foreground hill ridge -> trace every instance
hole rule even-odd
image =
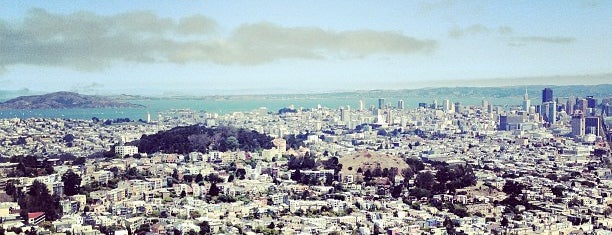
[[[142,108],[146,106],[125,102],[121,102],[107,97],[88,95],[84,95],[73,92],[68,92],[62,91],[42,95],[22,96],[0,103],[0,109],[60,109],[83,108]]]

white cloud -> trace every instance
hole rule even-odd
[[[98,15],[90,12],[79,12],[67,15],[55,14],[39,9],[32,9],[21,22],[16,23],[0,22],[0,71],[8,66],[17,64],[67,67],[83,70],[99,70],[121,61],[141,63],[177,63],[206,62],[222,64],[256,65],[284,59],[358,58],[375,55],[405,55],[430,52],[436,49],[437,42],[433,40],[419,39],[395,32],[367,30],[347,31],[333,31],[312,27],[284,27],[269,23],[246,24],[234,29],[228,36],[220,36],[215,33],[218,26],[214,20],[202,15],[191,16],[176,20],[169,18],[162,18],[150,12],[131,12],[109,16]]]

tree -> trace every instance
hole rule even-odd
[[[208,195],[212,196],[215,197],[213,196],[218,196],[220,192],[220,190],[216,184],[216,182],[213,182],[210,187],[208,191]]]
[[[240,145],[238,139],[234,136],[230,136],[225,139],[227,149],[232,150],[236,150]]]
[[[80,190],[80,185],[82,180],[80,176],[72,171],[73,170],[70,170],[63,175],[62,176],[62,181],[64,185],[64,194],[68,196],[72,196],[78,194]]]
[[[205,177],[205,180],[212,183],[220,183],[224,181],[223,179],[216,174],[215,173],[211,173]]]
[[[187,183],[191,183],[193,180],[194,179],[192,175],[184,175],[183,177],[183,181]]]
[[[435,182],[434,181],[434,177],[431,172],[427,171],[423,171],[425,172],[420,172],[417,176],[415,180],[415,185],[420,188],[428,190],[431,190]]]
[[[525,186],[512,180],[507,180],[502,190],[503,192],[512,196],[516,196],[521,193]]]
[[[402,169],[401,173],[404,178],[405,185],[406,184],[407,184],[409,180],[413,177],[415,173],[412,169],[413,168],[404,168],[406,169]]]
[[[509,223],[508,219],[505,217],[503,217],[500,223],[501,226],[503,227],[507,227]]]
[[[199,183],[203,181],[203,177],[201,173],[200,173],[196,175],[195,180],[196,183]]]
[[[179,179],[178,169],[174,169],[172,174],[172,178],[177,181],[179,180],[178,177]]]
[[[299,181],[298,182],[302,179],[302,175],[301,174],[300,169],[298,169],[294,171],[292,175],[291,173],[291,179],[295,181]]]
[[[63,137],[63,141],[68,143],[69,142],[73,142],[75,137],[73,134],[67,134]]]
[[[236,175],[240,180],[244,180],[246,175],[246,170],[243,168],[240,168],[236,169]]]
[[[25,218],[27,215],[27,213],[36,212],[44,212],[47,219],[51,221],[58,219],[61,213],[61,209],[59,205],[59,197],[53,197],[49,192],[45,184],[37,180],[35,180],[31,186],[27,194],[21,197],[18,202],[22,210],[21,215]]]
[[[562,185],[555,185],[555,186],[551,188],[551,192],[558,198],[564,197],[563,196],[563,191],[564,189]]]
[[[420,159],[411,157],[407,157],[405,161],[411,168],[412,169],[417,172],[422,170],[424,169],[424,165],[422,161]]]
[[[367,169],[364,173],[364,181],[367,182],[371,181],[372,179],[372,171],[371,173],[370,169]]]
[[[6,183],[5,190],[6,194],[11,196],[15,197],[17,192],[16,188],[14,184],[15,181],[13,180],[11,180]]]
[[[203,222],[199,224],[200,229],[199,234],[200,235],[204,235],[213,234],[210,232],[212,232],[208,221],[203,221]]]
[[[403,186],[401,185],[395,185],[397,186],[393,186],[392,191],[391,193],[392,197],[397,198],[399,198],[401,195],[403,188]]]
[[[84,165],[86,162],[86,158],[82,157],[78,157],[80,158],[76,158],[72,163],[72,165]]]

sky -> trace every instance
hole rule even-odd
[[[575,84],[611,83],[612,79],[612,1],[598,0],[541,0],[488,1],[472,0],[385,1],[130,1],[119,0],[98,1],[0,1],[0,90],[73,91],[90,94],[183,95],[306,93],[379,89],[407,89],[435,86],[458,86],[465,84],[513,85],[512,78],[539,84],[555,84],[555,77],[577,77]]]

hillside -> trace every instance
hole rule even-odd
[[[384,155],[379,153],[366,151],[361,151],[348,156],[346,156],[339,158],[339,163],[343,165],[341,172],[344,175],[357,175],[358,168],[360,168],[364,171],[368,169],[373,170],[378,167],[382,169],[395,167],[398,168],[399,172],[403,169],[409,168],[408,164],[398,156],[388,155]]]
[[[156,152],[185,154],[196,151],[201,152],[207,152],[211,150],[224,152],[230,150],[254,151],[260,149],[269,149],[273,147],[272,138],[268,135],[240,128],[224,127],[218,127],[210,128],[198,125],[184,126],[174,128],[166,131],[162,131],[152,135],[144,135],[138,140],[128,144],[138,146],[139,151],[151,154]]]
[[[144,106],[125,102],[120,102],[106,97],[85,95],[71,92],[56,92],[42,95],[22,96],[0,103],[0,109],[60,109],[83,108],[144,108]]]

